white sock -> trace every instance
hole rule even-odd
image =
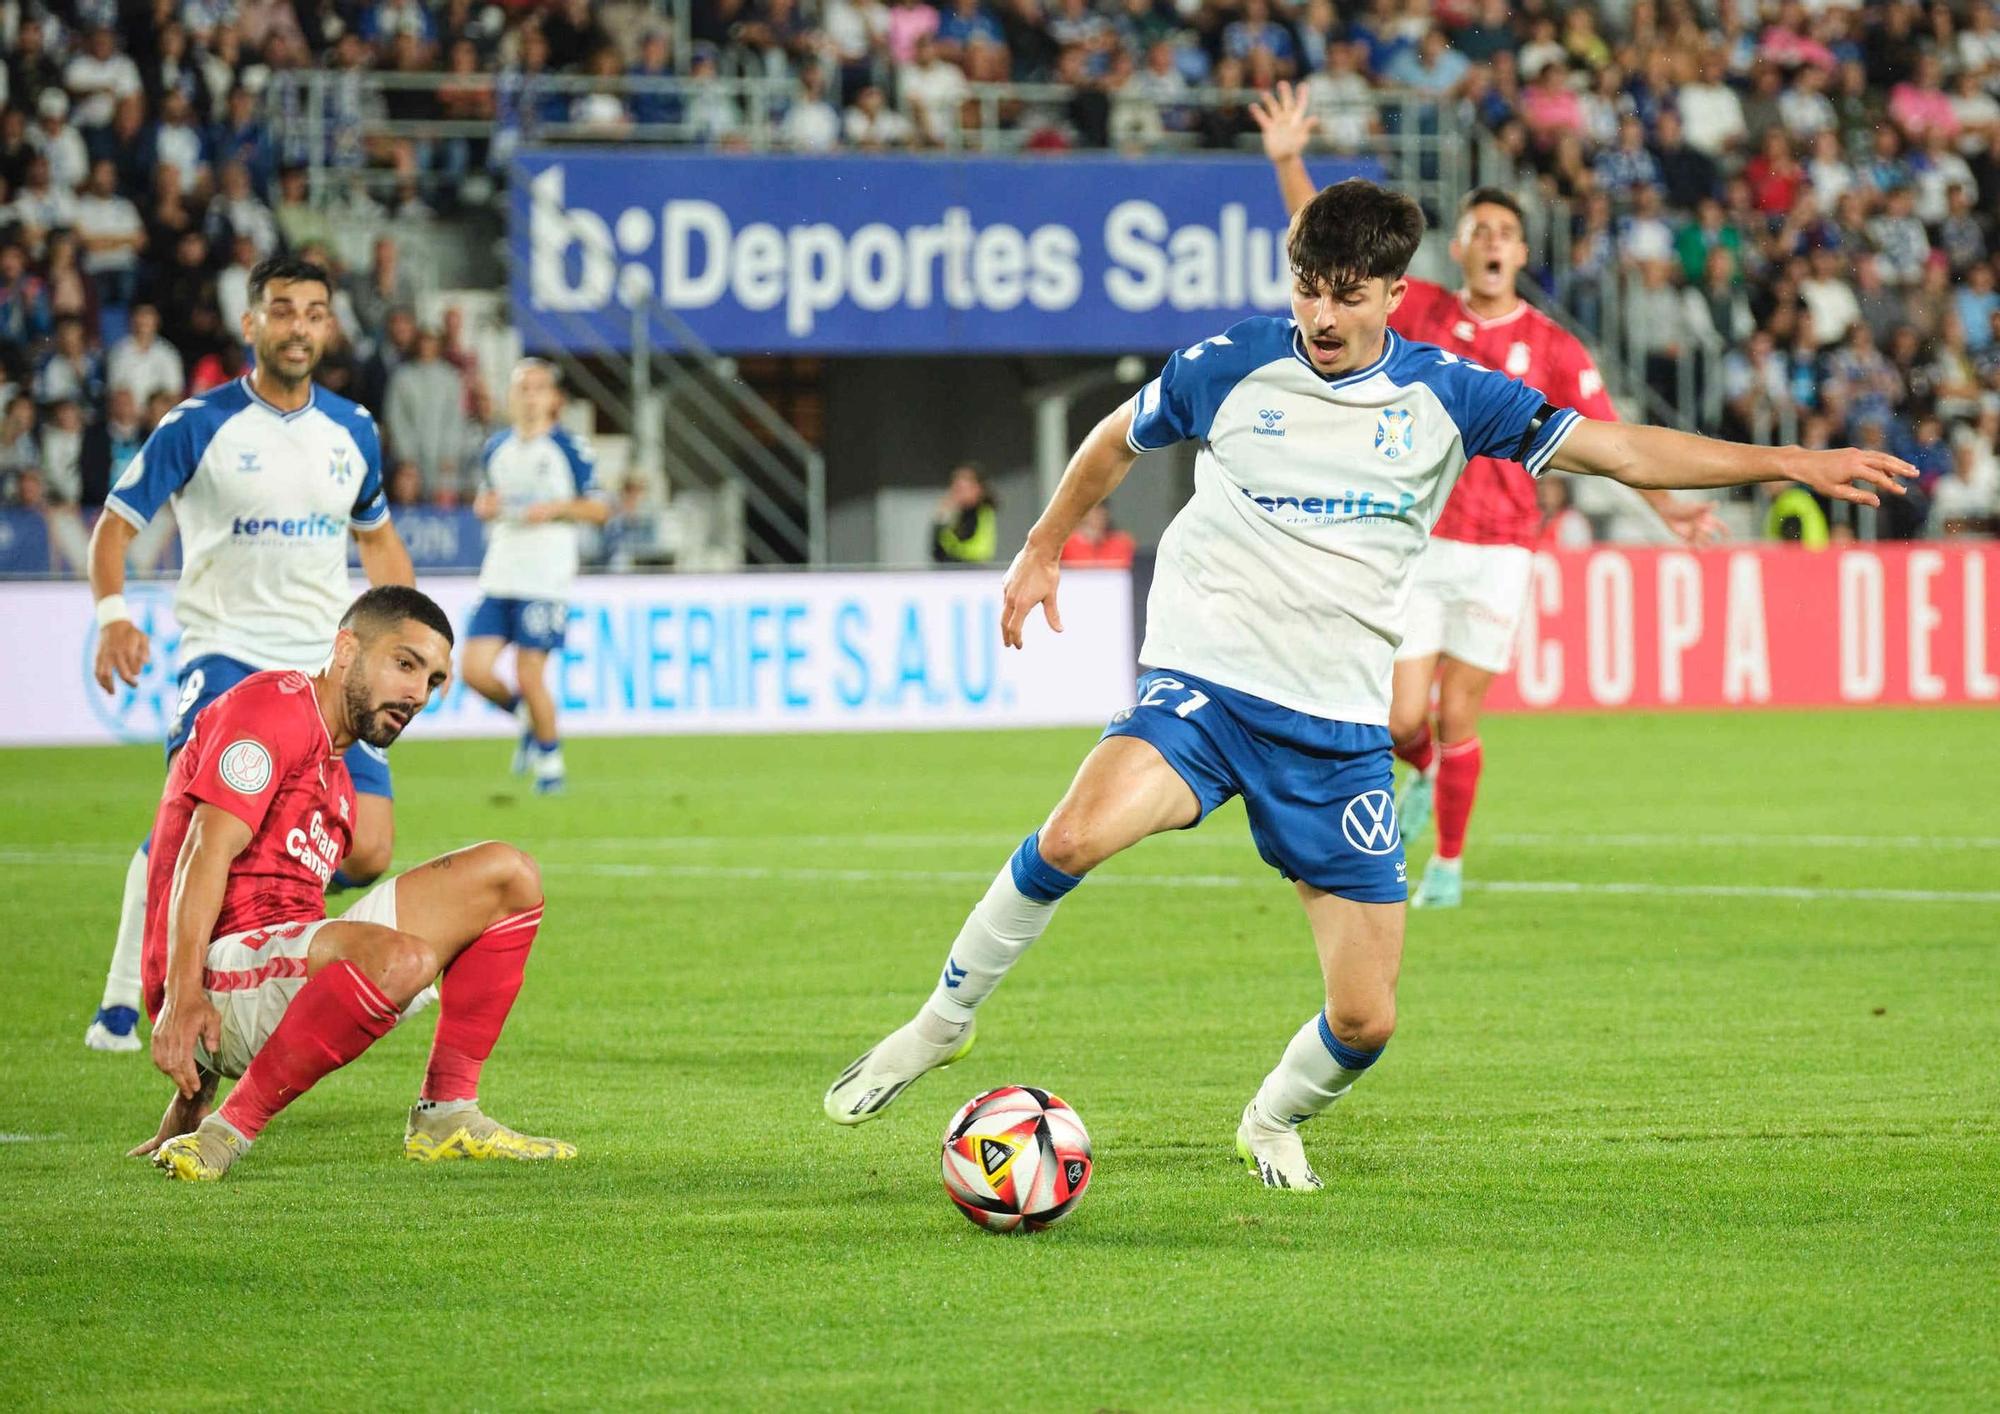
[[[101,1006],[140,1008],[142,992],[141,969],[147,902],[147,879],[149,856],[144,848],[137,850],[129,863],[122,896],[120,917],[113,954],[107,975]]]
[[[1333,1036],[1322,1012],[1308,1021],[1291,1039],[1277,1067],[1264,1079],[1253,1102],[1253,1117],[1271,1129],[1291,1129],[1321,1113],[1347,1092],[1382,1052],[1360,1052],[1344,1045]]]
[[[942,1020],[963,1025],[1047,926],[1060,900],[1082,880],[1058,870],[1040,857],[1037,834],[1029,835],[968,917],[953,944],[939,983],[926,1004],[926,1010]]]
[[[478,1103],[476,1098],[447,1101],[434,1101],[420,1097],[416,1106],[419,1112],[426,1114],[452,1115],[477,1109]]]
[[[560,745],[544,746],[537,744],[530,748],[534,772],[538,779],[561,778],[565,773],[565,769]]]

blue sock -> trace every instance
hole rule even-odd
[[[336,869],[329,883],[328,892],[338,892],[359,887],[359,882],[347,876],[343,869]]]
[[[1348,1046],[1335,1036],[1322,1009],[1318,1019],[1318,1029],[1321,1042],[1343,1070],[1359,1072],[1371,1067],[1383,1053],[1382,1049],[1363,1051]]]
[[[1046,861],[1039,852],[1039,831],[1025,838],[1013,857],[1011,868],[1015,886],[1022,895],[1038,902],[1051,903],[1058,901],[1082,882],[1082,876],[1068,874]]]

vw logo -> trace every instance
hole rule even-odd
[[[1366,792],[1351,799],[1343,812],[1341,823],[1343,834],[1349,844],[1361,852],[1372,855],[1387,855],[1400,846],[1400,837],[1393,798],[1389,791],[1377,789]]]
[[[181,630],[172,612],[172,587],[129,583],[124,594],[133,621],[150,639],[151,656],[134,688],[114,678],[114,693],[105,695],[92,677],[99,630],[94,625],[84,638],[81,668],[83,693],[97,719],[120,740],[131,742],[158,742],[164,739],[178,709],[177,670]]]

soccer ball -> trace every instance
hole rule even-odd
[[[1073,1209],[1089,1184],[1092,1170],[1091,1142],[1078,1115],[1062,1099],[1034,1087],[1009,1085],[973,1097],[953,1116],[943,1136],[941,1161],[944,1186],[956,1206],[972,1222],[993,1231],[1039,1230],[1059,1221]]]

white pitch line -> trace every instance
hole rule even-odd
[[[1467,882],[1466,888],[1499,893],[1777,899],[1796,901],[1877,901],[1919,903],[2000,904],[2000,890],[1931,890],[1906,888],[1704,884],[1639,881],[1491,880]],[[877,869],[617,863],[599,861],[557,870],[607,877],[951,886],[978,886],[991,882],[990,872],[967,870]],[[1180,889],[1226,889],[1270,886],[1271,876],[1196,874],[1113,874],[1095,876],[1096,886]],[[106,852],[0,850],[0,864],[55,864],[115,861],[129,857]],[[744,843],[771,844],[771,838],[745,837]]]
[[[1494,845],[1629,848],[1706,847],[1712,848],[1849,849],[1890,848],[1946,850],[2000,850],[1999,836],[1862,835],[1763,833],[1633,833],[1599,834],[1577,831],[1564,833],[1497,833],[1477,835],[1478,842]],[[698,848],[741,846],[891,848],[923,847],[1014,847],[1021,836],[1001,833],[907,832],[854,834],[679,835],[567,838],[549,841],[549,845],[606,849]],[[1156,837],[1175,848],[1242,848],[1249,840],[1243,831],[1223,830],[1206,833],[1168,832]]]
[[[1633,881],[1615,882],[1505,880],[1467,882],[1467,888],[1503,893],[1783,899],[1797,901],[1881,901],[1939,903],[2000,904],[2000,890],[1959,891],[1861,887],[1847,888],[1767,885],[1680,884]],[[790,866],[722,866],[595,863],[575,866],[575,872],[611,877],[767,882],[951,885],[984,885],[992,875],[974,871],[836,869]],[[1187,874],[1156,875],[1108,874],[1091,878],[1096,887],[1227,889],[1272,886],[1272,877]]]
[[[20,1144],[61,1141],[65,1136],[58,1134],[0,1133],[0,1144]]]

